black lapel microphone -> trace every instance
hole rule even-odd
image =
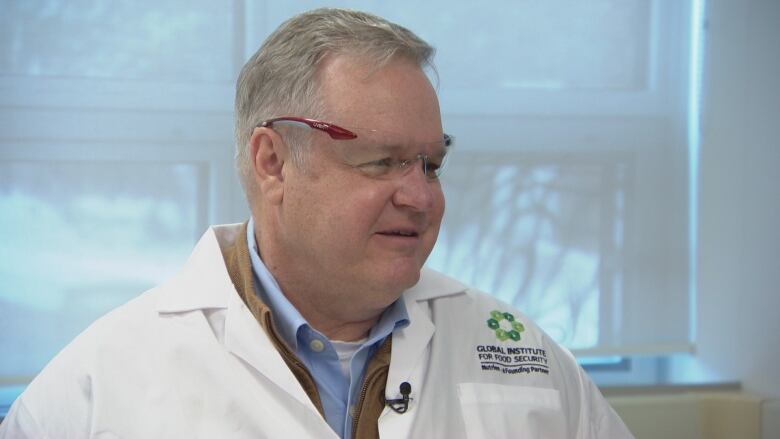
[[[388,405],[391,409],[397,413],[402,414],[407,412],[410,400],[413,400],[408,396],[411,392],[411,384],[407,382],[402,382],[399,389],[402,397],[398,399],[385,399],[383,394],[382,397],[385,405]]]

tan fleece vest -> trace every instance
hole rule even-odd
[[[314,380],[305,366],[279,337],[274,326],[272,312],[256,295],[253,283],[254,279],[247,242],[247,223],[245,223],[234,244],[223,250],[223,255],[230,278],[240,296],[267,334],[302,387],[322,416],[323,412],[322,403]],[[392,337],[391,335],[382,344],[369,361],[365,372],[364,381],[354,415],[352,438],[359,439],[379,438],[377,420],[384,407],[384,393],[390,361]]]

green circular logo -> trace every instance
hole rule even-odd
[[[489,329],[493,330],[498,340],[503,341],[510,339],[514,341],[519,341],[521,338],[521,333],[525,331],[525,329],[523,325],[515,319],[514,315],[508,312],[503,312],[496,310],[490,312],[490,317],[487,321],[487,325]]]

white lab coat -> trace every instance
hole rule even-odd
[[[237,237],[239,225],[213,227],[201,239],[182,271],[167,283],[149,291],[96,321],[51,361],[14,404],[0,428],[0,438],[337,438],[322,417],[233,287],[219,248]],[[547,438],[624,438],[632,436],[567,351],[558,346],[521,314],[504,304],[433,271],[424,269],[419,283],[403,295],[412,324],[394,333],[386,397],[399,398],[399,383],[406,381],[413,385],[408,413],[398,414],[386,407],[378,420],[381,438],[487,438],[520,437]],[[480,361],[499,360],[516,371],[514,356],[495,352],[497,346],[506,354],[512,349],[544,349],[549,372],[510,373],[500,370],[484,369]],[[520,341],[500,340],[486,322],[493,310],[512,313],[525,327]]]

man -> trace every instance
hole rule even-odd
[[[433,49],[410,31],[369,14],[325,8],[297,16],[282,25],[246,64],[238,80],[236,103],[237,163],[253,216],[248,224],[213,227],[203,236],[183,270],[169,282],[146,293],[97,321],[54,359],[13,405],[0,437],[296,437],[466,437],[623,438],[631,435],[572,358],[522,315],[505,304],[422,267],[436,240],[444,209],[444,198],[438,178],[453,138],[443,133],[436,94],[423,69],[431,64]]]

